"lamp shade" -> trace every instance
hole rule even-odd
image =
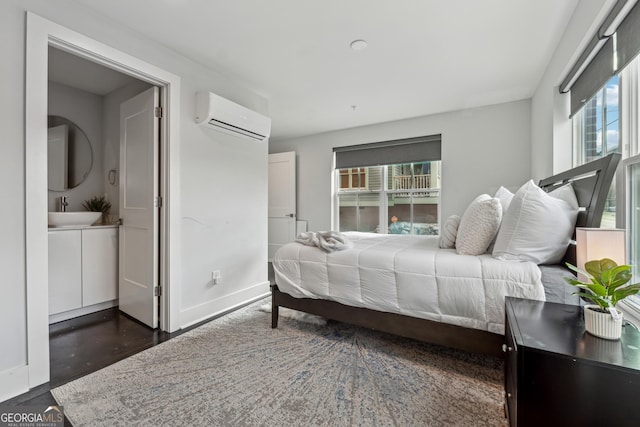
[[[584,270],[585,262],[607,258],[611,259],[619,265],[626,264],[625,233],[625,229],[589,228],[576,228],[576,265],[579,269]],[[587,280],[584,278],[579,276],[579,280]]]

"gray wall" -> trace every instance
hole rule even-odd
[[[198,90],[209,90],[268,116],[268,104],[266,100],[245,87],[138,34],[90,12],[74,1],[24,0],[5,0],[0,3],[0,35],[5,42],[0,69],[0,115],[3,119],[3,140],[0,150],[0,178],[3,183],[2,199],[11,206],[0,210],[0,220],[4,228],[0,242],[0,270],[2,274],[2,297],[0,301],[0,323],[7,326],[0,347],[0,400],[14,394],[20,388],[13,374],[27,365],[25,238],[25,99],[25,12],[29,10],[45,18],[99,41],[181,77],[181,131],[179,144],[181,148],[181,199],[183,218],[181,301],[181,318],[190,319],[210,315],[225,308],[225,296],[242,294],[243,290],[267,283],[267,144],[232,140],[220,134],[208,134],[194,123],[194,96]],[[223,279],[219,286],[213,288],[209,282],[213,265],[222,271]]]
[[[595,34],[600,23],[610,8],[614,0],[584,0],[579,2],[561,40],[556,49],[532,98],[532,144],[531,148],[532,162],[532,177],[539,179],[568,169],[573,166],[572,131],[571,121],[569,117],[569,94],[559,94],[558,87],[590,38]]]
[[[501,185],[508,187],[517,187],[530,178],[531,116],[530,100],[515,102],[391,122],[327,133],[296,139],[271,142],[270,153],[295,151],[297,155],[297,186],[298,219],[309,221],[309,230],[326,230],[331,228],[331,180],[333,147],[366,143],[442,133],[442,196],[441,219],[453,214],[462,214],[467,205],[478,195],[486,192],[493,193]]]
[[[50,212],[58,209],[57,199],[61,196],[67,196],[68,206],[68,211],[83,211],[82,203],[89,198],[104,195],[103,167],[103,134],[102,121],[103,113],[102,106],[103,100],[101,96],[60,84],[49,82],[48,105],[48,114],[60,116],[72,121],[86,134],[92,149],[93,161],[91,171],[83,183],[72,189],[60,192],[54,191],[48,191],[49,199],[48,204]]]

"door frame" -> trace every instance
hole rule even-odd
[[[161,330],[172,332],[179,329],[180,285],[181,266],[180,259],[180,115],[180,77],[146,62],[39,16],[31,12],[27,12],[25,80],[25,240],[27,336],[27,346],[26,351],[29,389],[49,381],[48,269],[47,214],[48,209],[47,186],[47,160],[46,133],[48,70],[48,47],[52,46],[100,64],[161,88],[160,100],[164,110],[160,133],[160,196],[164,199],[160,213],[159,284],[163,290],[160,304]]]

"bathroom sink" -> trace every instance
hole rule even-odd
[[[103,213],[99,212],[90,212],[48,212],[48,226],[53,227],[87,226],[92,224],[100,219]]]

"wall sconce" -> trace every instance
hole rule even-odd
[[[619,265],[626,264],[626,252],[625,229],[593,228],[582,228],[578,227],[576,230],[576,266],[583,271],[585,263],[592,260],[597,260],[607,258],[611,259]],[[588,279],[579,274],[578,279],[584,281],[588,281]]]

